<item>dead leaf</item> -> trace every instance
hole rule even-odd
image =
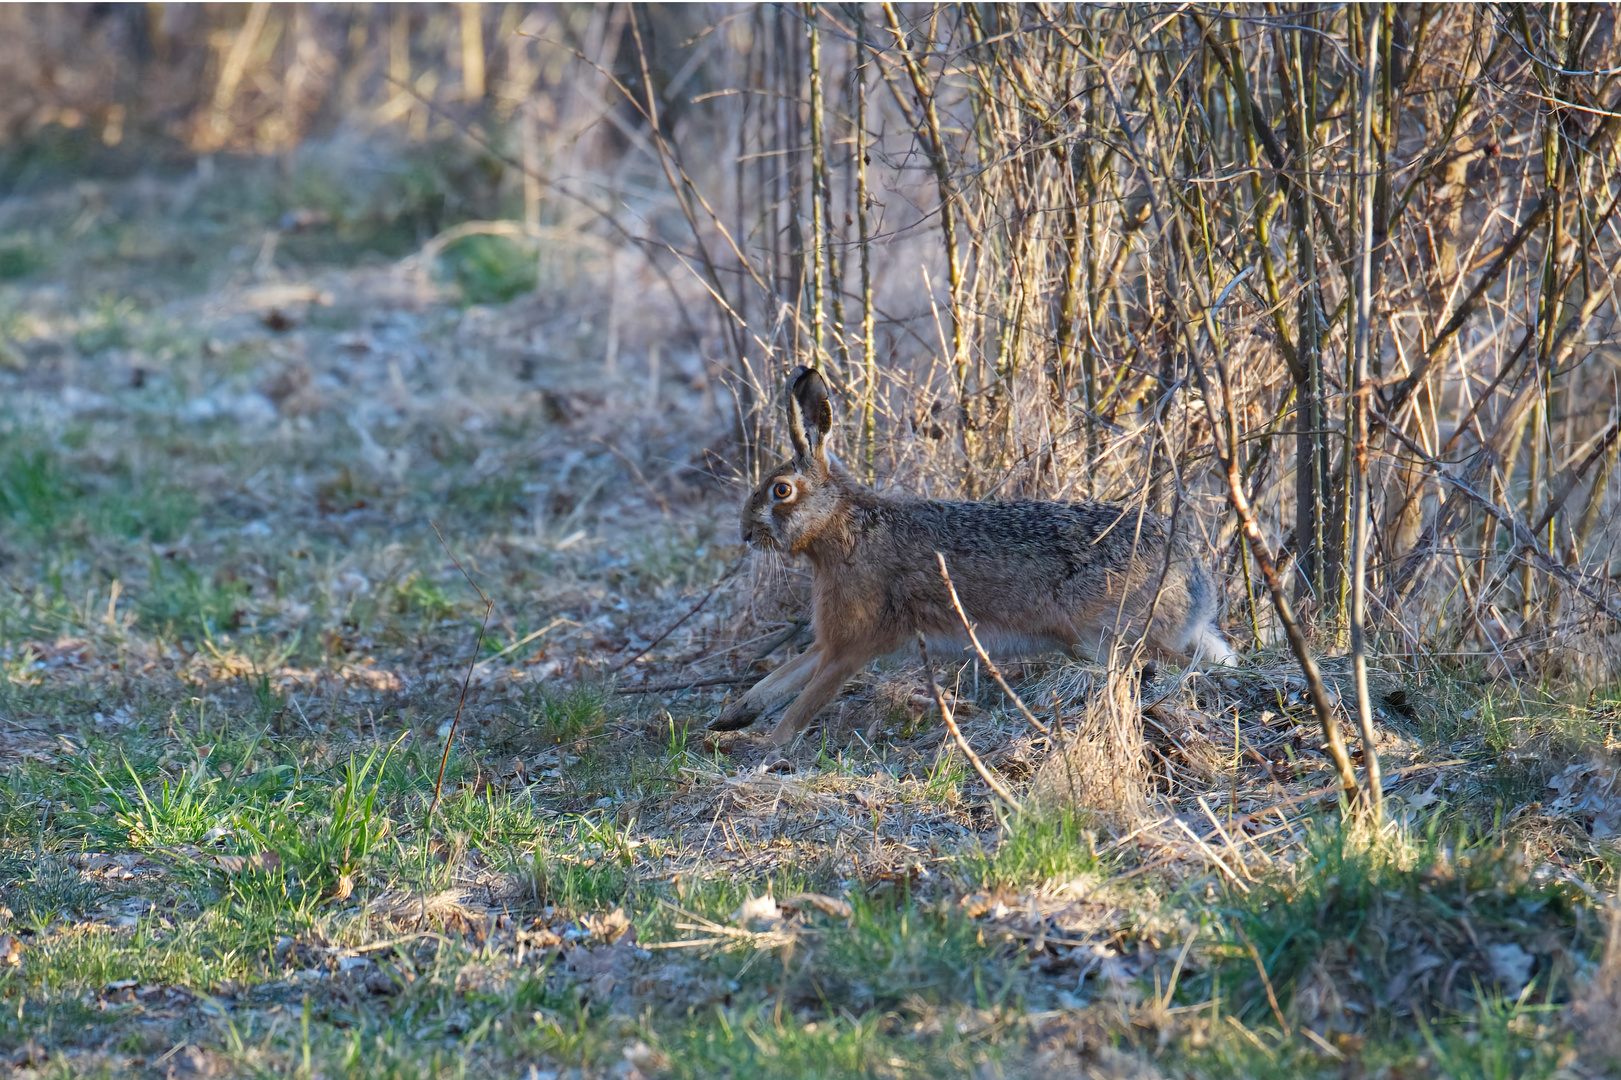
[[[635,929],[622,908],[617,908],[610,912],[599,915],[586,915],[581,922],[594,938],[606,944],[615,945],[622,941],[635,942]]]
[[[280,866],[280,855],[273,851],[264,851],[251,856],[233,855],[218,855],[213,858],[213,862],[218,868],[231,875],[252,871],[270,871]]]
[[[23,645],[21,651],[25,656],[31,653],[36,658],[35,662],[49,669],[66,668],[85,668],[96,656],[94,645],[82,639],[63,636],[50,645],[40,642],[29,642]]]
[[[578,947],[567,951],[566,967],[588,985],[591,996],[598,1001],[607,999],[616,986],[627,981],[635,964],[645,953],[625,941],[618,944],[599,946],[594,948]]]
[[[590,992],[593,999],[600,1001],[609,996],[617,982],[616,976],[612,972],[604,971],[592,977],[589,983]]]
[[[1584,826],[1595,839],[1604,839],[1621,833],[1621,772],[1606,762],[1588,761],[1571,765],[1549,780],[1547,786],[1560,794],[1546,806],[1551,814],[1567,816]]]
[[[630,1065],[641,1072],[648,1074],[663,1072],[669,1068],[670,1062],[668,1055],[652,1048],[640,1040],[636,1040],[623,1047],[623,1056]]]
[[[343,674],[347,681],[374,691],[389,693],[399,693],[405,691],[407,683],[396,671],[370,666],[370,657],[367,662],[353,667],[345,667]]]
[[[562,942],[562,938],[547,926],[531,931],[518,930],[516,934],[516,943],[532,948],[544,949],[554,947]]]
[[[997,898],[985,893],[973,893],[962,898],[960,903],[969,918],[978,918],[990,911],[998,904]]]

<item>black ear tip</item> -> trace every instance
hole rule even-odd
[[[790,375],[790,388],[792,395],[803,403],[826,402],[830,395],[827,383],[818,370],[799,364]]]
[[[803,398],[807,394],[826,395],[825,382],[817,370],[802,364],[797,366],[790,372],[788,383],[791,392],[794,396]]]
[[[832,411],[828,386],[820,372],[805,365],[798,365],[790,372],[788,385],[789,395],[810,426],[824,434],[830,431],[832,423]]]

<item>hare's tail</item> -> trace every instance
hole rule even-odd
[[[1213,625],[1208,624],[1196,634],[1193,643],[1194,662],[1207,661],[1224,666],[1238,666],[1239,657],[1218,629]]]
[[[1193,657],[1195,663],[1208,662],[1224,666],[1237,666],[1239,658],[1218,627],[1219,596],[1213,582],[1202,565],[1196,564],[1189,581],[1190,611],[1185,631],[1188,635],[1186,649]]]

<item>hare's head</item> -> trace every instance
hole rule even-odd
[[[825,533],[840,517],[840,490],[828,462],[825,439],[832,426],[832,412],[826,383],[818,372],[802,365],[790,372],[785,403],[793,458],[770,472],[744,505],[741,524],[744,543],[796,553]]]

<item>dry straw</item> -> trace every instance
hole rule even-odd
[[[1073,727],[1058,727],[1054,751],[1041,763],[1031,782],[1030,803],[1044,814],[1055,815],[1064,811],[1082,812],[1124,833],[1142,822],[1147,807],[1146,774],[1143,746],[1143,718],[1134,678],[1123,668],[1123,650],[1117,650],[1112,662],[1084,703],[1081,714]]]

